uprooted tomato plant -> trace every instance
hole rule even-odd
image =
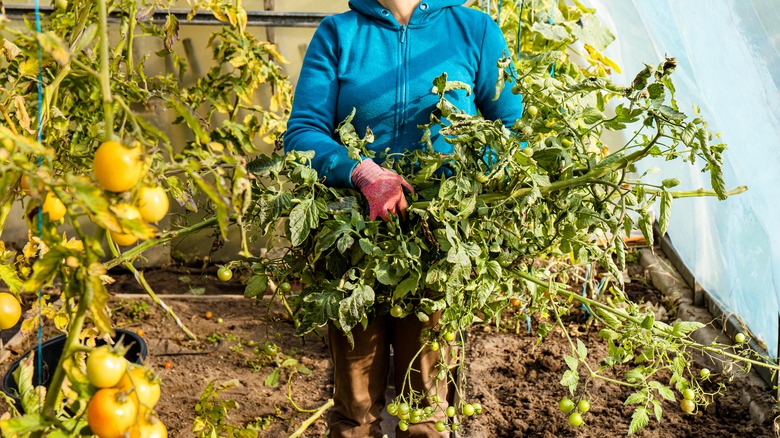
[[[727,191],[721,170],[724,148],[695,109],[690,117],[677,104],[672,76],[677,62],[672,57],[640,71],[629,85],[621,85],[573,67],[561,51],[543,51],[501,60],[502,74],[496,92],[507,86],[524,97],[527,112],[514,126],[465,114],[448,102],[448,92],[469,89],[466,84],[449,81],[445,72],[431,83],[440,100],[428,126],[423,127],[423,143],[435,128],[455,147],[452,154],[439,154],[427,147],[407,154],[383,157],[385,165],[404,176],[414,187],[407,220],[396,217],[386,223],[368,220],[359,192],[327,187],[309,165],[315,151],[261,156],[247,167],[255,176],[254,207],[247,216],[261,235],[279,229],[286,239],[265,257],[248,259],[254,274],[247,287],[247,296],[260,296],[271,282],[300,281],[301,292],[279,297],[294,311],[301,336],[329,323],[346,332],[383,312],[399,318],[411,315],[424,320],[435,312],[442,312],[437,328],[423,334],[423,349],[442,351],[438,378],[454,382],[464,364],[458,349],[438,348],[457,341],[453,334],[475,323],[500,323],[508,307],[521,306],[520,318],[533,317],[541,340],[557,324],[570,341],[572,353],[561,358],[567,365],[560,382],[578,403],[561,402],[572,426],[587,422],[587,384],[593,379],[603,379],[634,390],[625,403],[635,406],[629,433],[642,429],[652,416],[662,419],[661,399],[680,400],[683,411],[711,402],[690,367],[693,351],[716,352],[746,365],[776,366],[737,347],[699,344],[688,336],[703,325],[696,322],[663,323],[624,296],[621,283],[626,254],[623,237],[638,229],[652,246],[653,205],[659,205],[658,224],[663,234],[668,225],[674,198],[710,195],[722,199],[745,190],[744,186]],[[418,394],[405,385],[387,409],[405,426],[443,410],[449,419],[436,428],[458,430],[461,418],[478,413],[480,408],[462,397],[459,406],[447,406],[438,394]],[[711,190],[679,190],[677,178],[649,184],[636,163],[648,157],[685,161],[710,174]],[[601,327],[600,335],[610,347],[596,369],[587,360],[587,347],[569,336],[561,319],[575,306],[584,306]],[[568,284],[572,268],[595,263],[609,272],[611,285],[602,292],[582,295]],[[354,159],[373,155],[365,146],[374,139],[370,130],[361,137],[349,118],[337,128],[342,142]],[[625,133],[622,144],[604,144],[603,133]],[[530,19],[534,39],[549,30]],[[606,369],[627,368],[618,378],[605,376]]]
[[[177,54],[180,24],[172,13],[162,25],[152,22],[153,12],[172,6],[167,0],[139,3],[133,0],[61,1],[49,15],[17,21],[0,16],[3,35],[0,104],[4,122],[0,127],[0,230],[4,229],[12,204],[21,199],[30,240],[20,252],[0,246],[0,278],[17,300],[21,293],[40,294],[21,329],[30,332],[49,322],[67,336],[58,364],[48,382],[33,381],[34,359],[29,355],[16,370],[20,406],[11,404],[0,425],[5,436],[116,436],[126,433],[146,435],[165,428],[152,412],[158,397],[144,397],[144,389],[160,387],[148,367],[124,363],[123,346],[96,347],[95,339],[108,339],[114,332],[107,306],[108,269],[121,265],[133,272],[141,285],[188,335],[193,336],[175,314],[156,295],[134,263],[145,250],[212,226],[222,238],[247,208],[251,195],[245,157],[258,151],[257,139],[272,144],[284,125],[291,98],[290,87],[279,65],[285,61],[272,44],[259,41],[246,30],[247,12],[238,1],[195,2],[193,13],[201,9],[224,23],[208,40],[214,66],[193,84],[181,82],[188,62]],[[185,125],[195,138],[184,145],[174,145],[169,135],[149,121],[150,117],[162,117],[161,104],[176,115],[170,122]],[[162,52],[135,57],[136,40],[142,36],[161,42]],[[112,377],[90,369],[99,354],[121,367]],[[160,73],[151,63],[168,57],[175,69]],[[168,193],[182,208],[183,212],[168,216]],[[109,15],[118,20],[118,36],[109,31]],[[271,89],[265,106],[258,104],[261,89]],[[205,219],[192,220],[200,210]]]

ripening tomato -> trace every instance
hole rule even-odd
[[[49,220],[54,221],[58,221],[64,217],[67,211],[67,209],[63,202],[52,192],[48,192],[45,197],[42,207],[42,211],[44,214],[48,214]]]
[[[138,406],[131,398],[126,396],[118,388],[104,388],[99,390],[94,394],[89,402],[87,409],[87,421],[92,432],[100,438],[122,438],[136,422],[138,411]]]
[[[169,207],[169,202],[167,194],[161,186],[155,187],[142,187],[139,191],[137,205],[141,216],[146,222],[155,223],[163,219],[167,214]]]
[[[139,238],[134,235],[127,233],[120,233],[110,232],[111,237],[113,241],[117,244],[121,246],[128,246],[133,244],[137,242]]]
[[[117,386],[118,389],[130,393],[132,397],[136,399],[139,406],[147,409],[151,409],[158,403],[160,396],[160,384],[154,372],[143,367],[132,367],[123,375]]]
[[[20,318],[22,313],[20,302],[16,298],[15,296],[9,293],[4,292],[0,294],[0,330],[8,329],[16,325]]]
[[[129,148],[115,141],[106,141],[96,150],[93,162],[93,170],[98,183],[105,189],[114,192],[124,192],[136,186],[142,176],[143,168],[142,152],[140,147]]]
[[[122,203],[114,207],[115,212],[118,217],[127,221],[136,221],[141,220],[141,212],[134,206],[126,203]],[[112,240],[121,246],[128,246],[138,241],[138,237],[131,233],[114,232],[110,232]]]
[[[19,184],[21,189],[27,196],[34,197],[38,197],[40,193],[43,189],[43,185],[40,181],[36,184],[36,188],[37,189],[33,190],[31,183],[30,177],[26,174],[21,176]]]
[[[681,410],[686,413],[689,414],[695,413],[694,412],[696,408],[696,405],[694,401],[687,399],[683,399],[680,403]]]
[[[130,431],[130,438],[167,438],[168,434],[167,429],[163,423],[156,417],[144,415]]]
[[[99,388],[103,388],[112,387],[118,384],[123,377],[127,369],[127,359],[112,352],[108,346],[101,346],[93,350],[89,354],[86,361],[87,376],[91,384]]]

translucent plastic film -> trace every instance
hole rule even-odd
[[[724,158],[724,174],[728,189],[747,184],[749,191],[722,201],[711,198],[676,199],[668,233],[675,248],[701,285],[730,312],[742,319],[759,342],[765,343],[771,356],[778,355],[778,320],[780,309],[780,232],[780,195],[780,91],[780,2],[776,0],[591,0],[586,3],[598,10],[598,15],[615,33],[617,40],[606,52],[623,67],[622,83],[628,83],[645,64],[657,65],[666,55],[678,58],[679,67],[674,75],[678,102],[682,111],[692,115],[692,104],[698,105],[712,132],[721,133],[720,140],[728,145]],[[655,161],[643,165],[662,169],[651,177],[660,181],[673,175],[681,180],[680,189],[709,188],[709,175],[701,172],[701,165]]]

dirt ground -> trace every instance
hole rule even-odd
[[[149,352],[146,360],[162,377],[162,397],[156,409],[172,437],[193,437],[192,428],[199,396],[210,381],[221,383],[236,378],[241,386],[220,393],[220,400],[234,400],[239,405],[228,412],[227,423],[238,426],[255,423],[261,437],[288,437],[313,413],[297,411],[291,400],[302,410],[314,410],[326,403],[332,391],[331,369],[325,340],[320,336],[309,336],[302,340],[293,335],[294,328],[280,306],[268,306],[242,297],[241,278],[227,284],[216,282],[213,271],[169,270],[149,271],[146,278],[197,339],[190,340],[164,311],[141,293],[131,276],[115,273],[118,281],[110,289],[119,295],[110,301],[117,327],[135,330],[141,329]],[[565,367],[562,357],[568,353],[568,344],[559,334],[551,333],[542,344],[537,344],[537,336],[522,324],[520,332],[487,326],[473,326],[467,337],[467,400],[480,402],[485,412],[465,420],[461,436],[472,438],[513,437],[607,437],[626,436],[633,410],[622,403],[630,392],[617,386],[596,381],[589,386],[588,394],[592,407],[585,416],[585,425],[576,429],[568,425],[567,416],[557,409],[558,402],[567,392],[559,383]],[[713,404],[693,415],[683,414],[676,403],[665,402],[662,424],[653,419],[637,436],[646,437],[773,437],[772,416],[762,425],[752,423],[742,396],[744,389],[731,386],[727,394],[718,396]],[[606,347],[596,334],[597,328],[578,324],[574,317],[571,331],[589,347],[589,357],[600,357]],[[640,282],[631,282],[629,292],[658,303],[658,293]],[[324,437],[327,431],[325,418],[316,419],[302,437]],[[279,346],[277,354],[270,356],[263,352],[263,344],[269,340]],[[276,369],[279,377],[277,387],[265,384]],[[0,365],[3,375],[9,366],[8,362]],[[32,348],[35,336],[31,336],[26,348]],[[130,300],[126,294],[140,293]],[[714,383],[722,378],[713,374]]]

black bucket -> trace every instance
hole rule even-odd
[[[66,340],[66,335],[60,335],[41,343],[42,370],[38,369],[37,359],[34,364],[33,384],[37,386],[39,381],[39,374],[41,377],[40,384],[47,388],[59,362]],[[147,346],[144,340],[134,332],[122,329],[115,329],[114,342],[118,342],[122,337],[122,344],[128,347],[124,357],[130,362],[141,364],[147,354]],[[23,413],[21,402],[18,396],[18,386],[13,376],[21,361],[25,359],[34,352],[38,353],[37,347],[32,351],[28,352],[14,362],[4,376],[2,390],[13,399],[17,410]],[[105,344],[101,339],[97,339],[97,346]]]

